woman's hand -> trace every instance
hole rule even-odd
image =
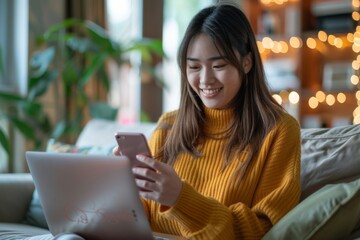
[[[114,147],[112,151],[113,155],[118,156],[120,156],[120,151],[118,146]]]
[[[140,190],[140,195],[145,198],[153,200],[163,205],[168,206],[173,206],[176,202],[180,194],[182,187],[182,182],[172,167],[169,165],[162,163],[144,155],[137,155],[137,160],[138,160],[148,166],[150,168],[136,167],[133,168],[133,172],[136,176],[141,178],[136,178],[136,183]]]

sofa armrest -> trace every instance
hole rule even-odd
[[[13,174],[9,173],[10,174],[0,174],[0,191],[1,195],[0,200],[0,222],[20,223],[24,220],[26,212],[31,201],[33,192],[35,188],[32,178],[30,174],[26,173]]]

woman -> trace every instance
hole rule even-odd
[[[159,124],[149,142],[154,158],[138,155],[138,159],[150,168],[133,168],[136,179],[153,231],[179,235],[192,239],[260,239],[272,226],[298,203],[300,192],[300,130],[297,121],[282,109],[273,99],[266,85],[263,67],[253,32],[245,15],[236,6],[221,5],[204,8],[193,18],[188,27],[179,49],[178,60],[181,72],[181,101],[178,111],[166,113],[159,119]],[[118,155],[118,149],[113,150]]]

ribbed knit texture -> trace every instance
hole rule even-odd
[[[179,154],[173,167],[183,181],[182,191],[175,205],[170,208],[163,208],[155,202],[148,200],[144,201],[153,231],[180,235],[190,239],[220,239],[224,240],[239,239],[259,239],[282,217],[298,203],[300,195],[300,130],[297,121],[285,112],[279,120],[277,124],[267,136],[257,158],[253,160],[241,182],[233,177],[233,173],[246,159],[246,152],[242,153],[221,172],[224,159],[224,147],[227,139],[206,139],[201,149],[203,157],[195,158],[186,153]],[[223,133],[232,117],[232,112],[228,110],[222,110],[206,109],[206,131],[214,135]],[[159,128],[154,133],[150,141],[150,147],[153,153],[157,152],[164,143],[167,131]],[[176,111],[162,115],[159,121],[172,125]]]

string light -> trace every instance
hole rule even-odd
[[[343,93],[341,92],[337,94],[337,101],[340,103],[344,103],[346,100],[346,95]]]
[[[308,103],[310,107],[310,108],[314,109],[318,107],[319,103],[317,98],[313,97],[310,97],[309,101],[308,102]]]
[[[335,101],[335,97],[331,94],[329,94],[327,95],[325,100],[328,105],[330,106],[334,105]]]
[[[282,100],[281,96],[278,94],[273,94],[272,96],[276,101],[277,103],[281,105],[283,101]]]
[[[321,103],[325,101],[326,95],[323,91],[319,91],[315,94],[315,98],[316,96],[317,101]]]
[[[299,102],[300,98],[299,94],[295,91],[293,91],[289,93],[289,102],[293,104],[297,104]]]
[[[278,54],[286,54],[292,49],[301,49],[305,43],[308,48],[323,54],[329,52],[328,46],[339,49],[343,49],[348,47],[357,55],[356,59],[352,61],[351,66],[354,72],[349,79],[352,85],[356,86],[360,89],[360,81],[359,75],[360,67],[360,26],[357,26],[354,32],[350,32],[345,35],[338,37],[333,34],[329,34],[321,29],[314,37],[307,37],[304,44],[301,37],[297,36],[292,36],[288,39],[275,40],[266,35],[261,41],[257,41],[259,51],[263,58],[270,57],[269,53]],[[341,104],[346,102],[347,98],[345,94],[341,92],[332,94],[326,94],[322,91],[317,91],[314,96],[311,96],[308,100],[308,104],[311,109],[316,109],[321,104],[326,104],[329,106],[333,106],[337,102]],[[279,104],[289,102],[296,105],[299,101],[300,97],[298,93],[294,91],[290,93],[287,91],[279,91],[281,93],[272,95]],[[351,16],[354,21],[360,21],[360,15],[359,11],[360,5],[360,0],[352,0],[353,12]],[[357,103],[358,107],[357,114],[353,116],[353,123],[360,123],[360,90],[356,94]],[[275,4],[280,5],[289,2],[286,0],[261,0],[261,4],[268,5]]]

